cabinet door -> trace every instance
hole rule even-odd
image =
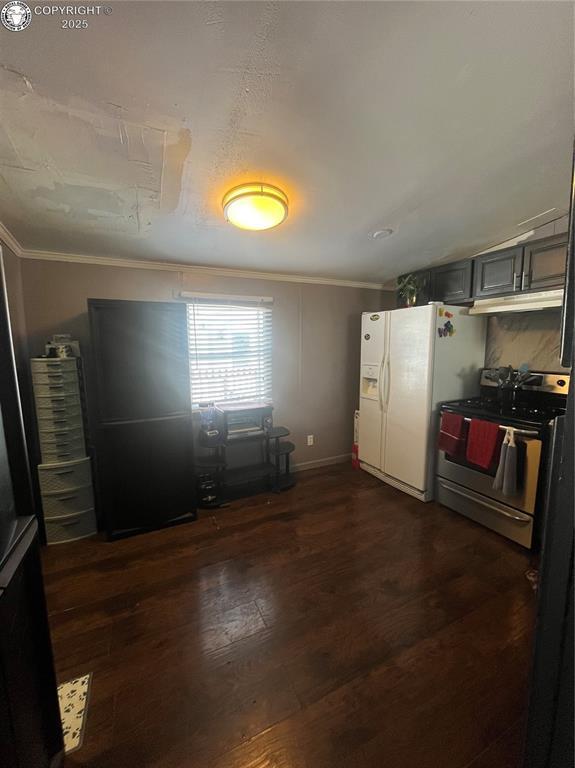
[[[103,508],[110,538],[115,538],[195,518],[195,494],[190,420],[177,416],[171,418],[124,422],[113,422],[99,427],[98,450],[95,466],[100,483],[100,503]]]
[[[565,281],[567,248],[567,233],[537,241],[524,246],[524,257],[521,289],[532,291],[559,288],[563,287]]]
[[[89,299],[89,306],[97,390],[95,405],[98,423],[106,423],[168,418],[177,415],[190,417],[191,411],[186,305],[175,302],[155,302]]]
[[[520,290],[523,254],[523,246],[519,246],[478,256],[474,260],[475,277],[474,282],[474,298],[509,294]]]
[[[473,264],[472,260],[464,260],[439,267],[432,270],[432,280],[431,293],[433,300],[448,303],[454,303],[463,302],[471,299],[472,291],[472,270]]]
[[[186,306],[176,302],[115,301],[90,299],[88,303],[90,315],[94,380],[96,436],[95,474],[99,508],[103,513],[109,538],[114,538],[195,518],[191,397],[190,388]]]

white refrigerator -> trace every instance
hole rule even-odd
[[[433,499],[435,457],[437,452],[435,446],[438,424],[438,403],[478,395],[480,370],[484,364],[486,328],[485,318],[469,316],[467,308],[435,304],[425,306],[362,314],[361,368],[360,376],[359,459],[362,468],[384,481],[424,501]]]

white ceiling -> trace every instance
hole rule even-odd
[[[378,281],[438,260],[468,255],[519,233],[518,223],[548,209],[568,207],[573,123],[573,4],[558,2],[240,2],[114,3],[112,15],[89,18],[88,30],[61,30],[59,17],[34,17],[28,30],[15,33],[0,28],[0,218],[25,248]],[[290,217],[279,229],[257,233],[238,231],[223,221],[220,200],[227,187],[255,179],[279,183],[291,198]],[[370,233],[388,226],[396,231],[389,239],[373,240]]]

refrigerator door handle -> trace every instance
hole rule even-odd
[[[382,387],[383,373],[385,366],[386,359],[384,356],[380,364],[378,380],[378,395],[380,410],[383,410],[383,392]]]
[[[389,402],[390,392],[390,359],[388,353],[385,363],[385,383],[384,410],[387,411]]]

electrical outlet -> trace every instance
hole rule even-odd
[[[313,446],[314,444],[314,435],[308,435],[307,438],[307,446]]]

